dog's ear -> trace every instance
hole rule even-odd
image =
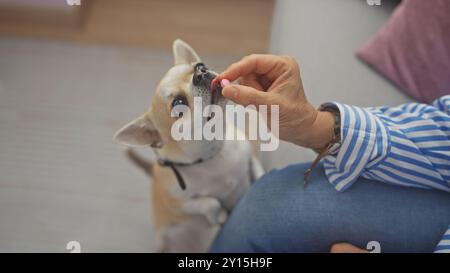
[[[150,118],[146,115],[143,115],[127,124],[116,133],[113,138],[114,141],[127,146],[134,147],[150,146],[156,148],[160,148],[163,146],[163,142],[157,130],[154,126]]]
[[[190,64],[195,62],[197,63],[201,61],[201,60],[195,51],[188,44],[183,41],[179,39],[176,39],[173,43],[173,49],[174,61],[175,65],[184,64]]]

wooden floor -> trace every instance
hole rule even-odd
[[[86,0],[81,2],[83,7],[83,24],[78,28],[68,28],[58,24],[51,25],[47,24],[0,22],[0,35],[26,36],[58,39],[86,43],[98,43],[150,48],[157,48],[168,49],[175,38],[183,38],[202,52],[217,53],[247,54],[258,52],[266,52],[269,44],[273,7],[273,0],[191,0],[185,1],[171,0]]]

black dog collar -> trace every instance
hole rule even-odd
[[[168,160],[158,159],[158,164],[161,166],[166,167],[170,167],[174,174],[175,174],[177,181],[179,185],[182,190],[186,190],[186,185],[185,181],[183,177],[176,167],[177,166],[188,166],[198,164],[203,162],[203,159],[198,159],[198,160],[191,163],[186,163],[176,162]]]

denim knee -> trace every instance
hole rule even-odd
[[[295,241],[301,245],[296,247],[300,252],[303,245],[308,246],[311,239],[311,233],[314,233],[314,226],[321,221],[320,217],[310,205],[314,203],[310,198],[315,198],[313,194],[309,196],[304,193],[303,173],[310,165],[293,165],[280,170],[273,170],[264,175],[252,188],[242,200],[233,214],[234,218],[232,224],[241,226],[239,237],[243,240],[251,247],[253,251],[262,252],[281,252],[279,241],[286,241],[286,236],[294,236],[289,232],[296,229]],[[315,174],[315,183],[325,183],[323,176]],[[292,246],[286,245],[285,251],[292,251]]]

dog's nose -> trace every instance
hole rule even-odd
[[[202,82],[206,80],[210,80],[210,78],[212,78],[211,74],[208,70],[208,68],[202,63],[197,63],[194,69],[193,82],[194,85],[198,85],[202,83]]]
[[[194,68],[197,71],[198,70],[203,73],[206,73],[208,69],[207,68],[204,63],[197,63]]]

